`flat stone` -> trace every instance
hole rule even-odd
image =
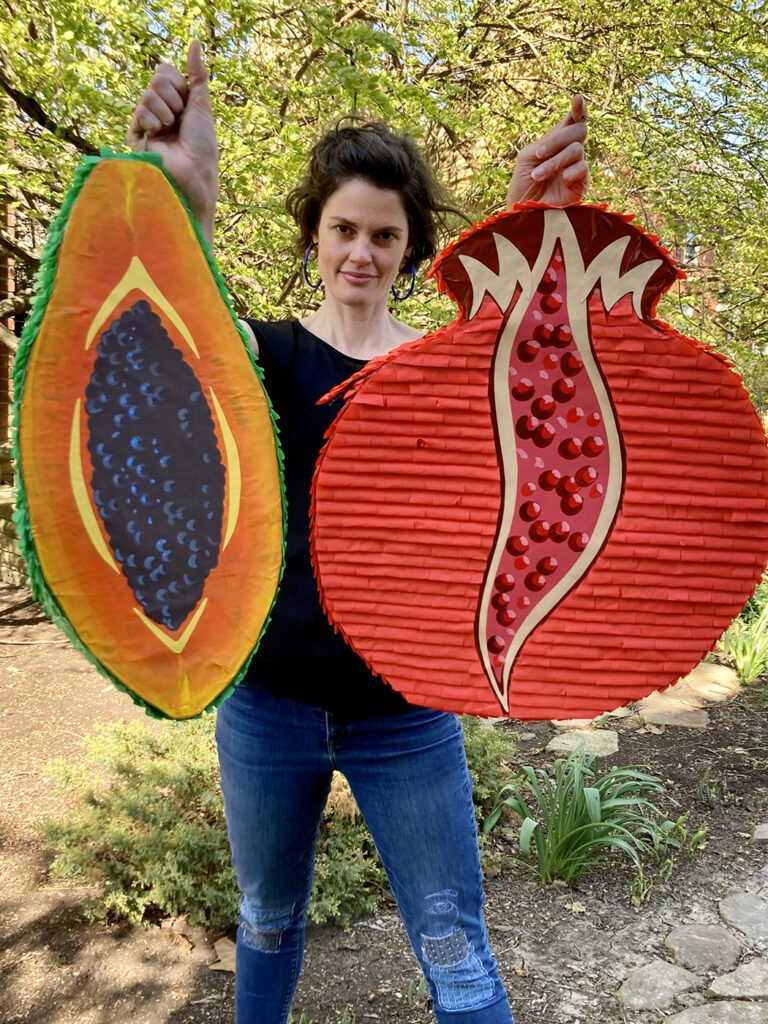
[[[749,893],[738,893],[725,897],[719,904],[720,917],[730,926],[737,928],[752,940],[768,940],[768,901]]]
[[[768,960],[758,958],[739,966],[734,972],[716,978],[712,983],[708,992],[712,995],[722,997],[733,997],[741,999],[768,999]]]
[[[665,940],[665,944],[678,964],[695,969],[711,969],[724,971],[735,967],[743,950],[741,944],[733,934],[721,925],[711,925],[696,924],[680,926],[669,933]]]
[[[711,662],[702,662],[686,676],[680,679],[674,684],[661,691],[655,691],[638,703],[638,709],[662,707],[680,711],[700,709],[705,703],[714,703],[724,700],[742,689],[737,673],[728,667]]]
[[[696,989],[700,984],[700,980],[695,974],[683,968],[656,958],[650,963],[631,971],[621,986],[617,994],[618,1001],[631,1010],[662,1010],[672,1005],[677,995]]]
[[[692,1007],[681,1012],[664,1018],[664,1024],[768,1024],[768,1007],[762,1006],[752,1003],[735,1002],[729,1000]]]
[[[768,844],[768,823],[764,823],[755,826],[754,829],[751,841],[752,844]]]
[[[577,729],[587,729],[594,724],[592,719],[569,719],[567,720],[551,720],[551,725],[557,730],[561,732]]]
[[[712,662],[702,662],[680,682],[709,703],[719,702],[740,691],[742,687],[737,673],[729,667]]]
[[[583,745],[586,753],[604,757],[610,756],[618,752],[618,735],[611,730],[603,729],[582,730],[578,729],[558,734],[553,737],[547,745],[546,750],[557,755],[567,755]]]
[[[709,716],[706,711],[698,709],[688,709],[684,707],[675,708],[671,705],[666,707],[643,707],[639,709],[639,715],[644,722],[649,725],[660,725],[681,727],[706,730],[709,724]]]
[[[676,710],[695,710],[701,708],[705,702],[703,698],[691,690],[682,680],[662,691],[655,691],[638,702],[638,710],[653,708],[670,708]]]

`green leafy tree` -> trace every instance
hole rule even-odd
[[[104,145],[121,148],[132,107],[160,58],[182,65],[187,40],[196,34],[204,44],[221,143],[222,190],[217,223],[217,254],[240,312],[269,316],[301,311],[315,300],[297,285],[298,273],[283,203],[310,140],[337,115],[356,109],[407,127],[421,139],[446,184],[473,217],[500,208],[515,152],[566,111],[570,93],[581,90],[591,105],[592,198],[632,212],[688,265],[689,279],[663,304],[662,313],[680,329],[713,343],[734,357],[760,401],[768,336],[766,190],[768,186],[768,50],[765,6],[690,0],[559,0],[546,6],[520,0],[302,0],[286,5],[267,0],[181,0],[165,3],[118,0],[4,0],[0,37],[0,125],[5,141],[0,158],[0,194],[12,199],[18,216],[16,238],[0,232],[0,246],[14,255],[24,281],[34,273],[40,247],[79,157]],[[453,310],[430,289],[421,289],[408,314],[417,322],[445,322]]]

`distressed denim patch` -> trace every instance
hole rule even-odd
[[[273,953],[279,952],[283,933],[292,924],[294,907],[265,910],[253,908],[244,897],[241,903],[240,926],[242,941],[251,948],[262,952]]]
[[[489,1003],[494,998],[494,984],[468,941],[463,929],[455,927],[458,920],[457,891],[445,890],[427,897],[425,902],[430,928],[434,934],[421,934],[423,958],[436,991],[436,1001],[445,1011],[464,1011],[478,1008]]]

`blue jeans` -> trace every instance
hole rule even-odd
[[[228,832],[242,900],[237,942],[236,1024],[285,1024],[301,967],[306,909],[312,884],[315,844],[334,768],[344,773],[375,841],[396,898],[411,943],[430,986],[437,1022],[456,1024],[512,1024],[512,1014],[489,944],[482,913],[484,899],[470,776],[466,764],[461,726],[454,715],[421,708],[395,717],[342,722],[322,710],[241,686],[219,708],[216,730]]]

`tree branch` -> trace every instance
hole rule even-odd
[[[0,321],[5,320],[8,316],[26,312],[29,308],[31,304],[32,289],[27,289],[0,302]]]
[[[0,343],[12,353],[14,356],[18,349],[18,340],[13,332],[0,324]]]
[[[40,252],[27,249],[20,244],[4,231],[0,228],[0,248],[8,253],[16,259],[23,262],[33,269],[37,269],[40,262]]]
[[[22,92],[10,82],[5,70],[0,64],[0,87],[27,116],[57,137],[69,143],[82,153],[89,155],[98,155],[98,150],[80,136],[72,129],[57,122],[47,114],[37,99]]]

